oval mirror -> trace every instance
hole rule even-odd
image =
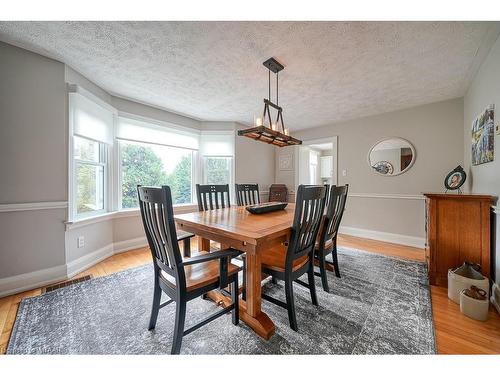
[[[407,171],[413,164],[415,160],[415,150],[412,144],[408,141],[404,139],[395,137],[382,140],[376,143],[369,152],[368,157],[368,162],[373,171],[378,174],[385,176],[397,176]]]

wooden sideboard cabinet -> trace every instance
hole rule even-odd
[[[444,194],[424,193],[426,200],[426,232],[427,236],[426,253],[429,271],[430,285],[447,286],[447,274],[449,269],[458,267],[465,261],[476,263],[481,266],[481,273],[490,278],[491,235],[490,231],[491,207],[497,198],[487,195],[461,194]]]

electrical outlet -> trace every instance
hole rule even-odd
[[[80,248],[84,247],[85,245],[85,243],[84,236],[79,236],[77,239],[77,247]]]
[[[345,168],[342,172],[342,176],[345,176],[343,177],[347,176],[347,171]]]

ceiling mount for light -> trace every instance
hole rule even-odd
[[[238,136],[244,136],[263,142],[276,145],[280,147],[302,144],[302,141],[299,140],[290,136],[288,129],[285,128],[283,120],[282,109],[279,105],[279,72],[284,69],[284,66],[272,57],[262,64],[268,69],[268,99],[264,99],[264,106],[263,117],[255,119],[255,127],[248,129],[238,131]],[[271,71],[276,75],[276,103],[274,103],[270,100],[271,94]],[[277,112],[276,120],[274,123],[271,118],[270,107],[274,108]]]

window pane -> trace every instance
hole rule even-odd
[[[87,213],[104,209],[104,166],[95,166],[77,162],[76,167],[76,196],[77,214]]]
[[[138,207],[137,194],[137,185],[150,186],[156,186],[169,185],[172,193],[172,199],[174,204],[184,204],[192,202],[192,151],[173,147],[154,145],[150,145],[133,142],[120,142],[122,185],[122,208],[131,208]]]
[[[223,157],[207,157],[205,160],[205,183],[210,184],[230,184],[231,168],[231,158]]]
[[[74,158],[78,160],[91,161],[95,162],[99,162],[99,142],[76,136],[73,137],[74,143]]]

